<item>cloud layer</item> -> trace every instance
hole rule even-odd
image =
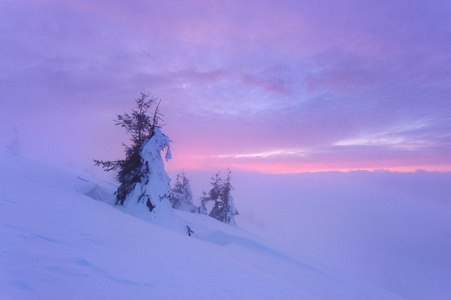
[[[7,144],[17,126],[25,155],[89,165],[93,156],[115,158],[121,156],[120,142],[127,138],[112,123],[116,114],[128,111],[141,90],[162,98],[162,111],[166,116],[165,132],[174,140],[174,159],[169,168],[215,168],[227,166],[274,173],[325,170],[371,169],[414,170],[419,168],[451,171],[451,5],[446,1],[301,1],[172,1],[163,3],[144,1],[20,1],[3,1],[0,5],[0,123],[0,142]]]

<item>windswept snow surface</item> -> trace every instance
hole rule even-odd
[[[196,232],[192,237],[152,224],[128,214],[96,198],[105,198],[116,189],[112,184],[72,171],[62,170],[0,153],[0,299],[343,299],[401,299],[388,292],[357,279],[317,267],[307,261],[301,261],[288,257],[259,238],[238,228],[221,223],[206,216],[180,212],[176,213]]]

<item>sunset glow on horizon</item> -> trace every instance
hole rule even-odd
[[[227,169],[266,173],[271,174],[307,173],[316,172],[333,172],[337,171],[341,172],[358,171],[379,171],[402,172],[432,171],[435,172],[451,172],[451,165],[429,165],[425,162],[418,163],[412,162],[411,164],[401,165],[395,162],[383,161],[347,162],[326,162],[310,163],[297,161],[287,162],[266,162],[263,160],[254,160],[240,161],[239,159],[231,160],[223,158],[230,158],[229,156],[211,157],[206,157],[193,156],[189,157],[181,157],[174,162],[170,161],[166,166],[169,171],[192,170],[207,170],[214,172]]]
[[[106,1],[8,0],[0,2],[0,148],[6,148],[17,128],[23,156],[96,171],[92,164],[92,158],[120,159],[123,154],[122,142],[127,142],[127,137],[113,122],[117,115],[130,111],[141,91],[162,99],[160,109],[165,117],[164,133],[173,140],[173,160],[167,163],[168,170],[195,169],[213,170],[227,168],[272,173],[365,170],[413,171],[420,169],[431,171],[451,171],[451,4],[447,1],[218,1]]]

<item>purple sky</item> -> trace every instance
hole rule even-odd
[[[92,158],[115,159],[122,157],[121,142],[126,140],[122,130],[113,124],[116,113],[127,113],[141,90],[162,99],[161,110],[166,116],[164,131],[173,141],[173,161],[167,165],[169,169],[217,169],[226,167],[275,173],[326,170],[370,169],[414,170],[420,168],[430,170],[451,170],[451,1],[358,1],[125,1],[1,0],[0,5],[0,147],[6,147],[18,129],[23,156],[92,169]]]

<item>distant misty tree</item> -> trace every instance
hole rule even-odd
[[[17,128],[14,128],[14,136],[13,138],[8,145],[5,150],[5,152],[11,155],[17,156],[20,157],[21,155],[21,149],[20,145],[21,145]]]
[[[213,206],[209,214],[209,216],[214,218],[222,222],[234,225],[236,224],[233,216],[238,215],[238,210],[234,207],[233,198],[231,192],[233,188],[231,184],[231,172],[228,168],[226,178],[224,181],[220,176],[219,171],[212,179],[211,183],[212,187],[207,195],[205,195],[201,202],[205,207],[208,202],[212,202]]]
[[[191,189],[189,181],[186,177],[185,173],[184,172],[177,174],[175,183],[171,191],[171,197],[170,201],[173,208],[184,211],[192,212],[196,212],[197,208],[193,203]]]
[[[118,170],[117,179],[120,184],[116,192],[116,205],[121,205],[124,210],[138,217],[159,225],[167,227],[190,234],[188,229],[173,213],[170,203],[171,192],[169,177],[165,171],[161,152],[166,150],[165,160],[169,160],[171,156],[170,147],[170,139],[163,134],[159,125],[162,120],[162,116],[159,112],[159,103],[156,98],[151,98],[142,92],[140,97],[135,100],[135,107],[130,114],[118,115],[115,124],[124,128],[130,135],[131,146],[124,145],[125,149],[125,159],[113,161],[94,160],[96,166],[101,166],[107,171]]]
[[[204,191],[203,190],[203,194],[200,198],[201,205],[197,207],[196,212],[196,213],[204,215],[207,215],[208,213],[207,202],[208,204],[208,196],[206,192]]]

